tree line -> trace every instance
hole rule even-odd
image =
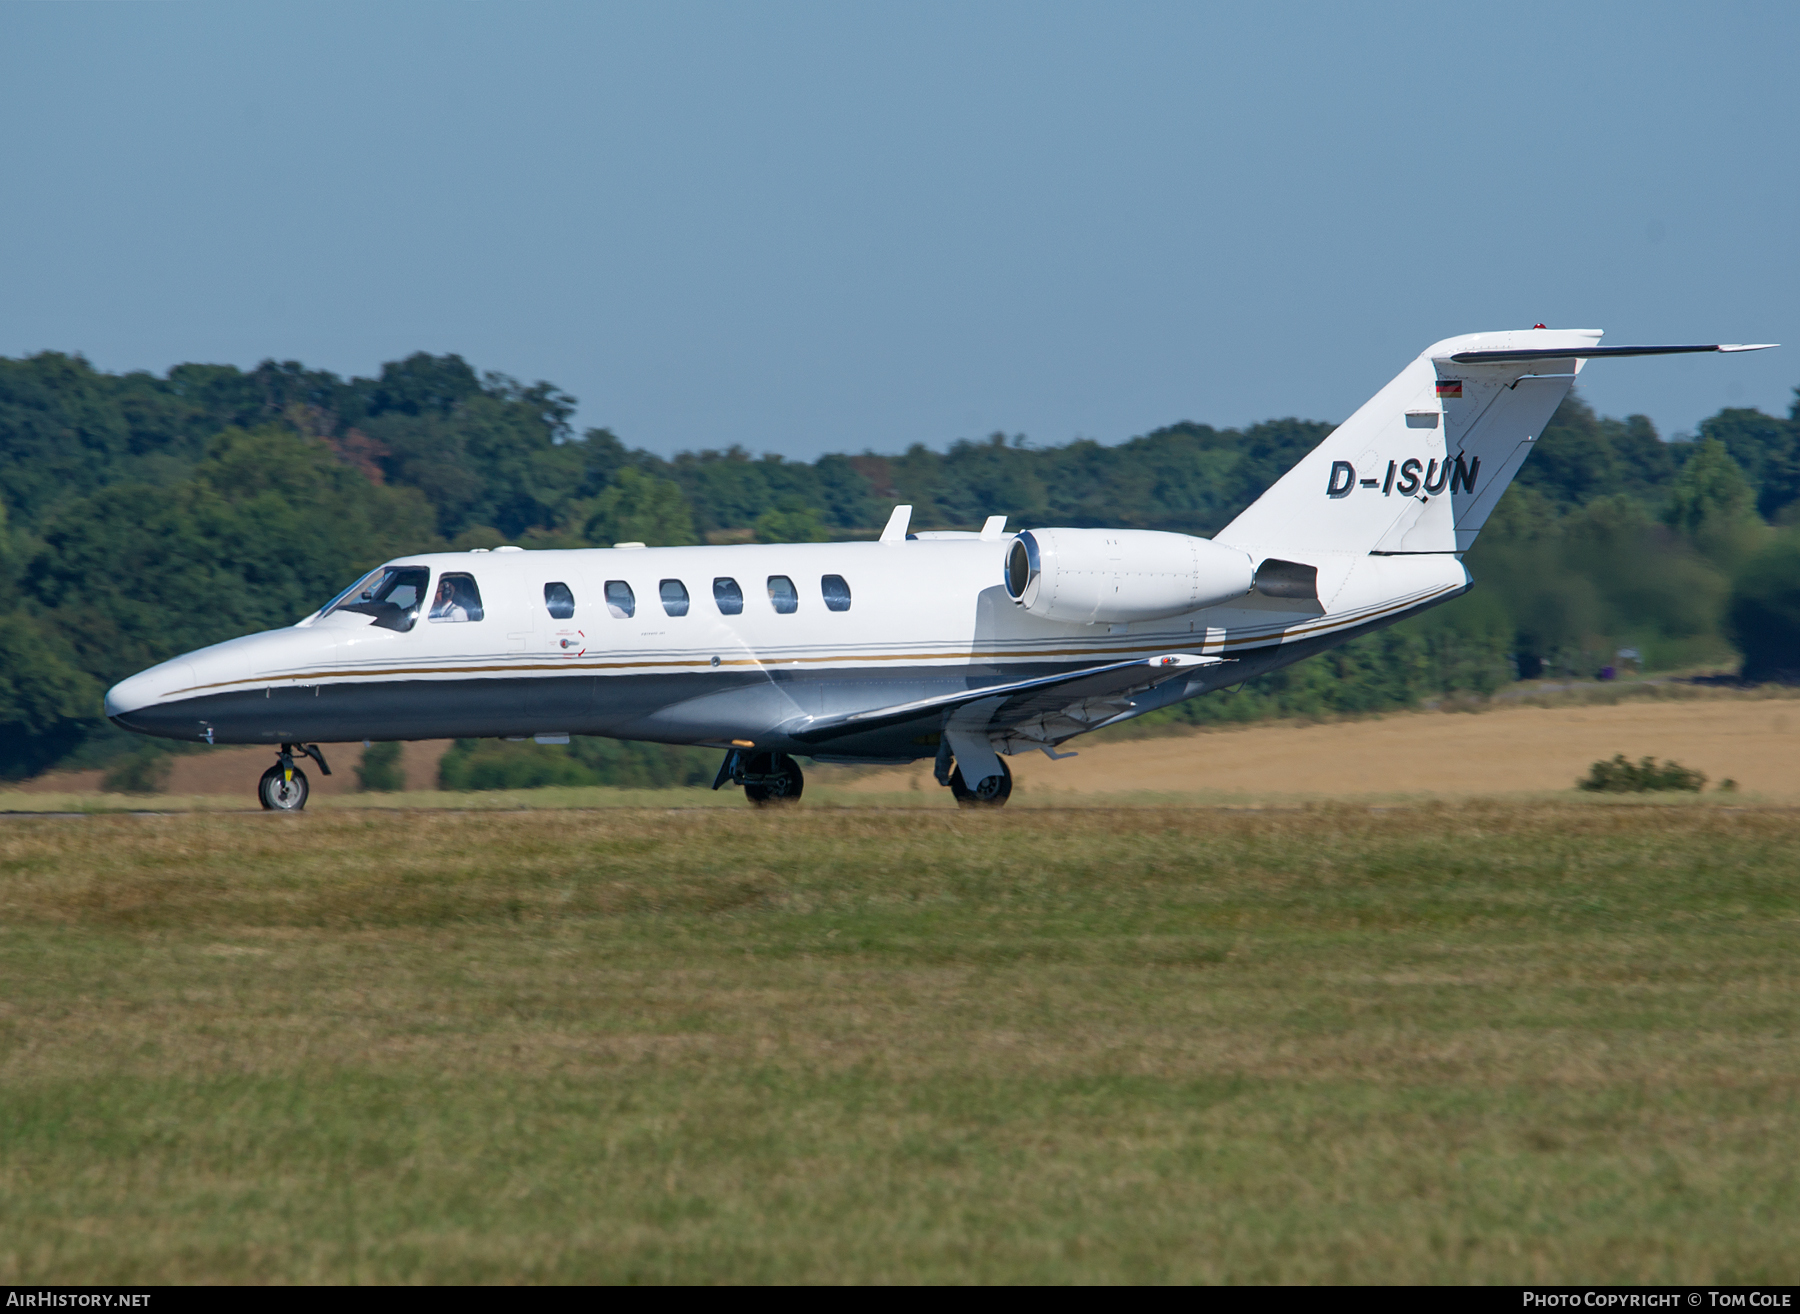
[[[407,552],[516,544],[535,547],[871,538],[896,502],[913,503],[915,528],[972,528],[994,513],[1013,524],[1140,527],[1212,535],[1333,428],[1291,417],[1231,430],[1185,421],[1110,447],[1086,440],[1051,447],[1004,435],[893,454],[831,454],[806,463],[726,445],[657,458],[603,429],[573,429],[574,400],[552,385],[478,372],[458,356],[416,354],[360,379],[269,360],[252,370],[189,363],[158,374],[100,372],[80,357],[51,352],[0,361],[0,778],[110,760],[126,743],[101,717],[101,695],[110,683],[180,651],[300,619],[370,564]],[[1466,561],[1481,586],[1455,603],[1220,697],[1198,699],[1157,716],[1197,722],[1397,708],[1437,694],[1487,693],[1518,677],[1588,675],[1623,662],[1652,671],[1740,663],[1747,678],[1778,678],[1800,665],[1800,399],[1785,419],[1746,409],[1721,409],[1688,441],[1664,442],[1646,417],[1605,418],[1571,395]],[[446,761],[449,776],[504,783],[512,774],[653,784],[674,769],[654,757],[594,746],[553,759],[470,744]]]

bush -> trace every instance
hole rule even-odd
[[[165,792],[174,763],[168,752],[152,744],[142,744],[113,762],[103,775],[102,788],[103,792],[147,795]]]
[[[1597,761],[1592,764],[1588,777],[1577,782],[1578,788],[1588,791],[1621,793],[1659,791],[1701,792],[1707,779],[1704,773],[1683,767],[1672,761],[1660,764],[1652,757],[1646,756],[1634,765],[1620,752],[1609,761]]]
[[[590,785],[598,783],[564,748],[526,743],[511,743],[497,740],[459,739],[439,762],[439,784],[442,789],[454,791],[524,789],[563,785]]]
[[[402,746],[399,742],[386,742],[372,745],[365,750],[356,770],[359,786],[363,791],[392,792],[404,790],[406,785],[404,771],[401,764]]]
[[[601,786],[648,789],[711,784],[721,755],[716,751],[577,735],[568,746],[460,738],[439,762],[439,788],[455,791],[525,789],[552,786]]]

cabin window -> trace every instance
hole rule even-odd
[[[671,617],[685,616],[689,609],[689,594],[682,582],[674,579],[665,579],[660,582],[659,589],[660,600],[665,611]]]
[[[567,584],[558,582],[544,584],[544,601],[549,614],[552,618],[565,620],[573,618],[575,604],[572,592]]]
[[[851,605],[851,592],[847,581],[841,575],[829,574],[821,578],[821,590],[825,604],[830,611],[837,612],[849,611]]]
[[[736,580],[729,577],[716,577],[713,581],[713,596],[720,613],[726,615],[737,615],[742,613],[744,604],[743,594]]]
[[[629,584],[619,580],[609,580],[605,582],[604,591],[606,602],[609,612],[614,618],[623,619],[631,618],[635,613],[635,596]]]
[[[324,614],[343,612],[372,616],[375,626],[405,633],[414,627],[429,580],[429,571],[426,567],[388,566],[375,571],[344,592],[327,607]]]
[[[441,574],[428,616],[431,621],[451,623],[482,620],[484,614],[478,588],[472,576],[464,573]]]
[[[777,613],[784,614],[791,614],[797,611],[799,601],[797,591],[790,578],[785,576],[775,575],[767,578],[767,585],[769,597]]]

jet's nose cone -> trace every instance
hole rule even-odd
[[[104,709],[107,716],[129,727],[132,714],[159,702],[170,695],[191,689],[196,683],[194,668],[185,661],[166,662],[123,680],[107,691],[104,701]]]

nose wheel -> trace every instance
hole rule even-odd
[[[258,796],[263,810],[296,812],[304,808],[310,792],[309,782],[304,772],[294,764],[294,756],[300,755],[316,759],[324,775],[333,774],[317,745],[283,744],[277,763],[264,772],[259,781]]]
[[[309,792],[309,784],[304,771],[290,765],[285,767],[278,763],[264,772],[257,786],[262,809],[278,811],[298,811],[304,808]]]

